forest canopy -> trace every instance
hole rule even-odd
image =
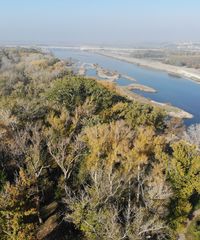
[[[5,240],[65,239],[114,240],[176,239],[179,234],[184,233],[189,227],[191,216],[198,211],[200,204],[200,166],[199,141],[192,141],[197,126],[182,134],[172,124],[175,119],[169,119],[163,111],[150,105],[129,100],[118,92],[115,85],[75,75],[71,69],[69,62],[57,59],[49,53],[45,53],[35,49],[13,48],[5,48],[0,50],[0,203],[0,239]],[[193,239],[199,239],[199,228],[193,220]]]

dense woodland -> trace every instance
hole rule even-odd
[[[99,82],[95,80],[74,75],[67,62],[61,61],[48,54],[32,49],[0,49],[0,212],[0,240],[57,240],[74,239],[97,240],[143,240],[147,239],[158,240],[177,239],[178,235],[184,231],[188,239],[200,239],[200,217],[197,212],[200,207],[200,129],[198,125],[192,126],[185,132],[176,119],[170,119],[160,109],[134,101],[130,101],[124,96],[120,95],[114,85],[103,81]]]

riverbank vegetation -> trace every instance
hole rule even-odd
[[[188,220],[199,207],[200,199],[200,162],[199,146],[193,139],[193,128],[182,135],[183,126],[175,119],[171,119],[162,111],[158,108],[132,100],[128,99],[117,91],[112,83],[98,81],[74,75],[66,62],[56,59],[52,56],[33,49],[1,49],[0,54],[0,193],[0,239],[5,240],[63,239],[114,240],[176,239],[177,235],[183,232]],[[196,236],[198,229],[193,221],[190,232],[195,228]]]
[[[198,51],[185,50],[169,49],[157,49],[151,50],[146,49],[142,50],[136,50],[131,52],[131,56],[135,58],[149,59],[152,60],[161,62],[166,64],[191,68],[199,69],[200,67],[200,52]]]

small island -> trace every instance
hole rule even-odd
[[[138,90],[151,93],[156,93],[157,91],[155,89],[148,86],[136,83],[132,84],[131,84],[125,87],[126,88],[129,90]]]

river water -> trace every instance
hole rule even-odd
[[[137,80],[138,83],[151,87],[158,91],[155,93],[149,93],[141,91],[135,90],[133,91],[147,98],[160,102],[165,103],[169,103],[182,109],[194,115],[193,119],[188,119],[184,121],[186,125],[200,123],[200,84],[194,82],[183,78],[178,78],[171,76],[164,72],[141,67],[133,64],[128,63],[123,61],[117,60],[97,54],[84,51],[71,49],[51,49],[51,52],[57,57],[61,59],[67,59],[71,58],[82,63],[93,63],[98,64],[104,68],[112,71],[116,71],[122,74],[130,76]],[[130,84],[134,82],[122,78],[117,81],[117,84],[122,86]],[[96,76],[96,71],[91,69],[87,71],[87,75]]]

